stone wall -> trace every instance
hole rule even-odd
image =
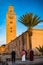
[[[21,52],[23,48],[23,42],[24,42],[24,48],[27,52],[29,52],[29,37],[28,37],[28,32],[27,31],[22,34],[15,39],[13,40],[9,44],[6,44],[6,47],[5,47],[6,49],[5,49],[5,53],[11,53],[14,48],[16,52],[16,57],[21,57]],[[36,47],[39,47],[39,44],[41,46],[43,45],[43,29],[34,29],[32,31],[33,34],[32,34],[32,39],[31,40],[32,40],[32,48],[35,49]],[[23,40],[22,40],[22,35],[23,35]],[[23,41],[24,40],[24,41]]]

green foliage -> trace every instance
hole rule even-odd
[[[2,46],[6,46],[6,44],[2,44],[4,45],[0,45]]]
[[[33,13],[27,13],[21,16],[21,17],[19,18],[19,22],[20,22],[25,25],[28,28],[28,32],[29,34],[28,35],[29,35],[29,47],[30,47],[30,49],[32,49],[31,36],[32,36],[32,29],[34,26],[38,25],[38,23],[42,22],[43,20],[40,20],[40,17],[38,17],[37,15],[33,15]],[[23,41],[24,42],[24,41]],[[24,43],[23,44],[24,44]]]
[[[33,27],[37,25],[37,24],[41,22],[40,17],[36,16],[38,15],[33,15],[33,13],[26,13],[26,14],[21,16],[19,20],[19,22],[20,22],[26,26],[29,27]]]
[[[35,48],[38,49],[42,54],[43,56],[43,46],[40,46]]]

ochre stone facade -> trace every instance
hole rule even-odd
[[[16,57],[21,57],[20,53],[21,53],[23,46],[23,41],[24,43],[24,49],[28,52],[29,52],[29,41],[28,32],[27,31],[25,32],[19,36],[15,38],[15,39],[10,42],[8,43],[10,44],[6,44],[5,49],[4,46],[0,48],[1,51],[3,51],[2,54],[3,52],[6,53],[11,53],[11,52],[14,48],[16,52]],[[32,39],[31,37],[32,43],[32,47],[34,50],[37,46],[38,47],[40,46],[38,45],[43,46],[43,29],[33,29],[32,32]],[[23,35],[23,40],[22,38]],[[4,51],[3,50],[4,48]],[[35,51],[35,53],[36,53],[36,52]],[[39,52],[38,51],[38,53],[39,53]],[[28,53],[28,54],[29,54],[30,53]]]
[[[12,40],[16,38],[16,15],[14,11],[13,6],[9,6],[8,11],[6,15],[6,44],[7,44],[12,41]]]
[[[11,53],[12,49],[15,49],[17,55],[16,56],[19,57],[23,47],[23,42],[24,42],[24,48],[28,52],[29,51],[29,37],[28,37],[28,32],[27,31],[22,34],[19,36],[16,39],[12,40],[9,44],[6,45],[6,52]],[[32,40],[32,48],[35,49],[36,47],[39,47],[39,44],[41,46],[43,45],[43,29],[34,29],[32,30],[32,38],[31,39]],[[22,40],[22,35],[23,35],[23,40]],[[10,52],[8,52],[9,50]],[[24,40],[24,41],[23,40]]]
[[[40,46],[38,45],[42,46],[43,44],[43,29],[33,29],[32,41],[32,46],[33,48],[38,47]]]

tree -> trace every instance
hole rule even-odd
[[[4,44],[0,46],[4,46],[5,48],[6,44]]]
[[[29,42],[29,46],[30,48],[28,49],[32,49],[32,44],[31,40],[32,32],[32,28],[38,24],[39,23],[43,21],[43,20],[40,20],[40,17],[36,16],[38,15],[33,15],[33,13],[27,13],[23,15],[22,15],[19,20],[19,22],[20,22],[25,25],[28,29]]]
[[[39,52],[41,52],[43,56],[43,46],[40,46],[35,48],[39,50]]]

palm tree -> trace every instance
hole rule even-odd
[[[29,46],[30,48],[28,49],[32,49],[32,44],[31,40],[32,32],[32,28],[42,21],[43,21],[43,20],[40,20],[40,17],[36,16],[38,15],[33,15],[33,13],[26,13],[26,14],[21,16],[19,20],[19,22],[20,22],[25,25],[28,29],[29,41]]]
[[[4,44],[0,46],[5,46],[3,47],[7,46]]]
[[[35,48],[38,49],[42,54],[43,56],[43,46],[40,46]]]

